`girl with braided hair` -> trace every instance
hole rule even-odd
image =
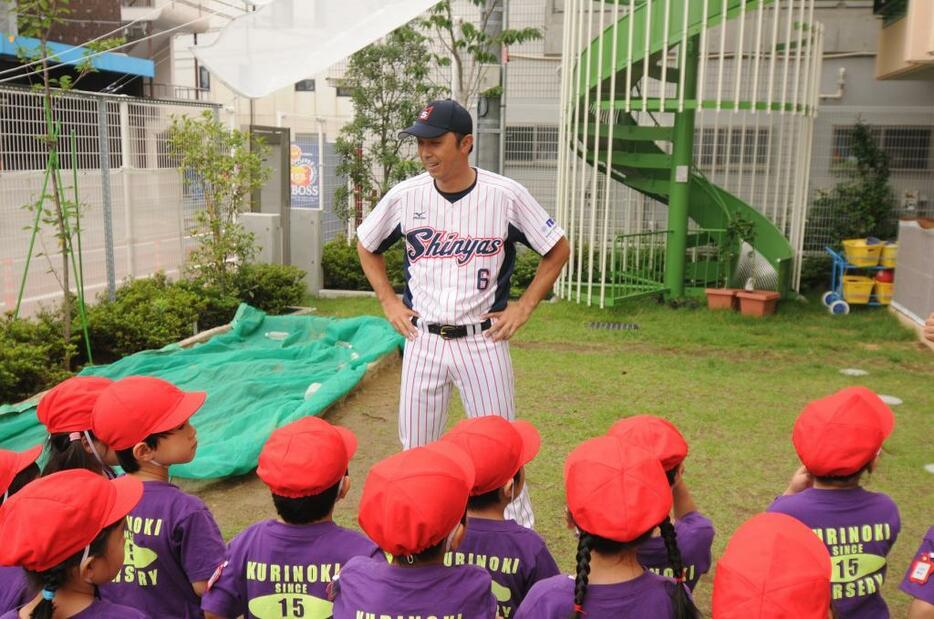
[[[41,474],[46,475],[65,470],[85,469],[108,478],[117,477],[111,467],[117,464],[116,454],[91,432],[91,416],[93,408],[100,394],[113,383],[110,379],[92,376],[75,376],[60,383],[43,395],[37,407],[37,417],[49,432],[47,461]]]
[[[87,470],[77,469],[53,474],[30,483],[0,507],[0,565],[21,566],[38,594],[24,605],[0,615],[0,619],[147,619],[147,613],[99,600],[97,586],[108,582],[116,575],[123,563],[125,518],[142,496],[142,483],[130,476],[111,481]]]
[[[688,445],[682,434],[671,422],[659,417],[648,415],[638,415],[618,420],[607,433],[631,444],[642,447],[656,456],[666,472],[673,496],[673,510],[670,521],[666,526],[674,528],[666,536],[660,527],[638,548],[638,558],[642,566],[656,573],[673,578],[680,574],[688,588],[693,591],[700,578],[709,571],[712,563],[711,549],[715,532],[712,522],[700,512],[684,479],[684,461],[688,454]],[[667,539],[677,537],[681,558],[680,567],[674,565]]]
[[[557,576],[540,581],[532,588],[515,615],[517,619],[552,619],[622,617],[650,617],[654,619],[695,619],[698,612],[684,584],[645,570],[639,562],[637,549],[659,525],[672,563],[678,570],[682,563],[674,529],[668,517],[672,507],[672,495],[664,469],[653,453],[612,436],[605,436],[585,441],[568,456],[564,470],[569,526],[577,530],[579,538],[575,577]]]

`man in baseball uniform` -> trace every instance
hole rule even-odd
[[[471,417],[493,414],[515,419],[514,382],[508,342],[552,287],[569,255],[569,244],[560,227],[522,185],[510,179],[469,165],[468,156],[473,147],[472,120],[467,110],[451,99],[428,103],[412,126],[399,133],[417,137],[419,158],[427,172],[393,186],[357,230],[359,256],[364,271],[391,324],[406,337],[402,375],[399,420],[400,439],[405,450],[437,440],[445,430],[452,385],[458,388],[465,411]],[[507,302],[518,241],[544,256],[533,280],[519,301]],[[382,254],[399,239],[404,239],[405,292],[401,301],[395,294],[387,276]],[[525,491],[506,513],[530,527],[534,520]]]

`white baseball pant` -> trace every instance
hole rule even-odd
[[[447,340],[420,327],[417,338],[406,340],[404,351],[400,397],[399,432],[403,449],[424,445],[439,439],[446,429],[451,388],[456,385],[467,416],[474,417],[495,414],[511,420],[515,419],[514,379],[508,341],[493,341],[485,337],[483,333]],[[526,485],[518,497],[507,507],[506,516],[529,528],[534,527],[534,517]]]

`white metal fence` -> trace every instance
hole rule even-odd
[[[80,93],[66,93],[54,98],[54,115],[61,125],[60,151],[64,194],[74,196],[70,136],[75,132],[77,185],[82,210],[81,225],[85,289],[90,296],[127,277],[145,276],[161,270],[174,274],[182,266],[190,241],[187,234],[194,211],[203,205],[200,197],[186,191],[174,157],[169,154],[165,140],[173,116],[196,115],[208,110],[216,111],[216,105]],[[16,306],[29,253],[34,207],[41,193],[47,154],[40,136],[45,133],[41,94],[25,89],[2,87],[0,91],[0,311],[12,311]],[[53,227],[42,223],[22,292],[21,314],[34,313],[41,305],[55,303],[61,296],[57,242]]]

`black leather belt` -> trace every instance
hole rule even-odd
[[[429,333],[441,336],[445,340],[457,339],[480,333],[487,330],[491,327],[492,323],[489,318],[480,323],[472,325],[425,324],[425,327]],[[417,318],[412,319],[413,324],[417,326]]]

